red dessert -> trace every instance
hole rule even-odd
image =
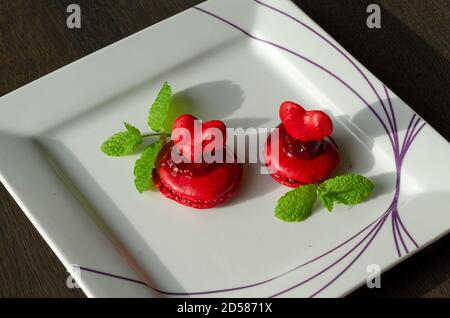
[[[284,102],[280,108],[280,115],[282,122],[278,127],[278,139],[274,131],[267,140],[265,152],[266,164],[273,179],[284,185],[292,187],[298,187],[305,184],[315,183],[323,181],[327,179],[335,172],[341,161],[339,151],[336,144],[330,136],[333,129],[333,125],[331,119],[324,113],[320,111],[306,111],[301,106],[291,102]]]
[[[201,145],[195,149],[194,127],[193,122],[196,118],[190,115],[182,115],[175,122],[173,130],[177,128],[185,128],[192,133],[190,143],[175,134],[174,140],[165,145],[158,156],[156,168],[153,172],[153,178],[157,187],[164,196],[181,204],[198,209],[207,209],[223,204],[232,198],[239,190],[241,183],[243,171],[242,164],[238,163],[233,153],[224,145],[225,135],[221,141],[210,137],[210,127],[214,127],[225,133],[225,125],[219,121],[206,122],[202,124],[201,135],[198,139]],[[203,160],[198,161],[199,149],[203,151],[212,141],[217,142],[217,148],[211,151],[223,151],[223,161],[208,163]],[[187,158],[189,162],[180,161],[173,158],[173,150]],[[232,158],[231,162],[226,162],[226,158]]]

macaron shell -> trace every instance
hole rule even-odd
[[[285,177],[277,173],[270,174],[270,176],[277,182],[283,185],[293,188],[297,188],[303,185],[305,185],[305,183],[299,182]]]
[[[315,183],[323,181],[331,177],[338,167],[341,161],[339,151],[336,145],[329,138],[325,139],[325,143],[320,154],[311,159],[304,159],[289,156],[283,149],[284,143],[283,135],[286,131],[281,124],[279,127],[279,139],[271,138],[272,134],[267,140],[265,153],[266,163],[273,178],[282,184],[292,187],[297,187],[303,184]],[[278,148],[278,157],[272,150]]]
[[[208,166],[207,171],[200,173],[175,173],[168,163],[170,161],[171,151],[173,145],[172,143],[165,146],[157,163],[153,176],[156,185],[163,195],[184,205],[200,209],[209,208],[225,203],[237,193],[241,183],[243,166],[237,162],[229,163],[214,163]],[[188,163],[183,166],[189,168],[189,165],[195,165]]]

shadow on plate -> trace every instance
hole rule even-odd
[[[244,93],[240,86],[228,80],[220,80],[197,85],[176,93],[172,99],[172,107],[176,116],[177,115],[187,113],[191,114],[202,120],[206,121],[214,119],[219,119],[221,120],[231,115],[242,106],[245,99]]]
[[[335,117],[335,128],[334,137],[340,148],[343,156],[343,164],[339,170],[339,174],[348,173],[368,174],[375,165],[374,149],[375,141],[378,137],[386,136],[387,132],[370,109],[362,105],[363,108],[353,117],[343,115]],[[407,129],[409,122],[413,113],[405,107],[400,99],[393,97],[391,101],[395,112],[397,125],[397,132],[402,133]],[[389,127],[384,111],[380,102],[376,102],[370,106],[378,113],[385,123],[386,126]],[[394,157],[393,151],[389,143],[389,153],[386,155]],[[388,100],[386,99],[382,102],[388,107]],[[403,139],[399,138],[400,147]],[[394,164],[391,171],[395,171]]]

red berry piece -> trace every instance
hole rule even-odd
[[[301,106],[295,103],[287,101],[289,102],[283,102],[280,108],[280,118],[287,132],[295,139],[306,142],[311,141],[319,141],[331,135],[333,128],[333,124],[328,115],[321,111],[314,110],[312,111],[307,111]]]
[[[194,162],[201,162],[203,152],[206,148],[212,151],[223,148],[226,143],[226,126],[221,120],[213,120],[203,123],[194,116],[187,114],[178,117],[175,121],[172,130],[172,139],[182,155]]]

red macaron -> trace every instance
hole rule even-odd
[[[241,163],[238,163],[236,158],[232,151],[224,145],[225,135],[218,145],[223,156],[223,160],[219,160],[209,163],[204,161],[193,160],[195,156],[194,151],[194,147],[176,136],[174,140],[166,144],[160,152],[158,156],[153,174],[153,179],[160,192],[166,197],[186,206],[201,209],[205,209],[212,208],[225,203],[237,194],[242,181],[243,167]],[[211,121],[202,124],[201,135],[198,139],[201,144],[199,149],[204,150],[207,145],[211,143],[210,133],[211,127],[216,128],[220,131],[226,133],[224,124],[219,121]],[[177,128],[184,128],[193,133],[193,121],[198,119],[190,115],[182,115],[175,122],[173,130]],[[182,154],[184,150],[184,155],[188,155],[188,160],[181,161],[174,158],[173,154],[178,152]]]
[[[333,125],[331,119],[324,113],[320,111],[306,111],[301,106],[291,102],[284,102],[280,108],[280,115],[282,122],[267,140],[265,152],[266,165],[273,179],[282,184],[294,188],[306,184],[321,182],[327,179],[333,175],[341,163],[341,158],[337,144],[334,141],[330,136],[333,129]]]

